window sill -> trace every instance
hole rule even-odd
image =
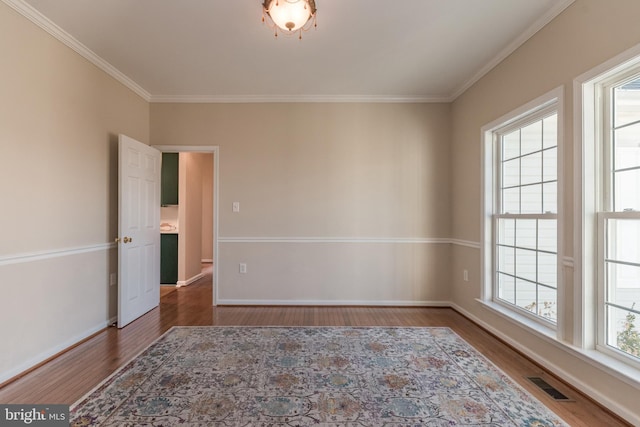
[[[538,323],[494,302],[475,299],[485,308],[514,324],[516,324],[534,335],[559,349],[624,382],[640,390],[640,370],[615,358],[593,349],[583,349],[562,341],[558,340],[555,330]],[[563,372],[553,372],[561,376]],[[516,347],[521,351],[521,348]]]
[[[542,337],[547,340],[550,339],[557,342],[556,330],[533,320],[526,316],[522,315],[517,312],[492,301],[486,301],[479,299],[475,300],[479,302],[487,309],[510,321],[518,324],[529,332]]]

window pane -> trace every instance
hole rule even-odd
[[[533,152],[542,150],[542,121],[538,121],[521,129],[521,154],[524,155]]]
[[[549,183],[545,183],[543,186],[544,195],[543,206],[543,212],[557,213],[558,209],[557,208],[557,182],[553,182]]]
[[[536,252],[528,250],[520,249],[516,249],[516,276],[520,278],[527,279],[531,281],[536,281],[537,277],[536,272]]]
[[[515,246],[525,248],[536,249],[537,239],[536,219],[518,219],[516,222],[516,242]]]
[[[503,205],[501,213],[510,213],[514,214],[516,213],[520,213],[520,187],[515,187],[517,188],[506,189],[502,191],[502,203]]]
[[[520,185],[520,159],[516,158],[503,163],[502,179],[502,187],[512,187]]]
[[[511,275],[515,275],[515,250],[513,247],[509,247],[499,246],[498,249],[498,261],[499,265],[498,270],[499,272],[506,273]]]
[[[637,310],[640,306],[640,267],[607,262],[606,297],[608,303],[613,303],[619,306]],[[608,258],[627,262],[640,263],[640,220],[609,219],[607,223],[608,247]],[[614,307],[607,306],[607,327],[606,340],[609,345],[636,356],[640,356],[640,343],[633,332],[640,325],[637,321],[637,314]]]
[[[546,285],[553,288],[557,288],[557,256],[553,254],[542,253],[538,253],[538,283]]]
[[[499,194],[502,214],[520,215],[525,213],[530,218],[499,218],[495,223],[497,227],[497,245],[494,253],[496,257],[496,298],[518,306],[536,315],[555,321],[556,314],[557,258],[557,219],[543,219],[545,211],[557,212],[558,149],[557,144],[557,114],[553,113],[543,119],[541,114],[533,124],[530,118],[522,119],[521,123],[530,123],[517,130],[501,136],[500,156],[496,165],[499,169],[500,181]]]
[[[538,220],[538,249],[546,251],[557,252],[557,222],[554,218],[553,220]]]
[[[609,219],[607,222],[607,233],[608,239],[607,258],[612,260],[628,262],[640,264],[640,220],[628,219]]]
[[[530,185],[521,187],[521,213],[543,213],[542,208],[542,187],[541,183],[536,185]]]
[[[618,264],[609,262],[607,266],[608,279],[607,302],[616,304],[620,306],[632,309],[640,310],[640,267]]]
[[[634,81],[614,89],[615,105],[615,127],[617,127],[640,120],[640,78]]]
[[[634,313],[614,307],[607,306],[607,344],[636,357],[640,357],[640,345],[638,342],[637,335],[633,333],[640,330],[640,316]]]
[[[609,283],[612,284],[608,299],[609,301],[627,307],[631,307],[635,302],[640,310],[640,268],[632,265],[618,264],[609,261],[607,264],[609,276]]]
[[[542,181],[542,152],[532,153],[521,158],[521,185],[531,184],[534,183],[538,183]]]
[[[553,289],[546,288],[542,286],[538,288],[538,295],[537,314],[547,319],[555,322],[557,318],[557,291]]]
[[[548,117],[543,120],[543,148],[547,148],[557,146],[557,114],[555,114],[549,117]]]
[[[498,274],[498,297],[510,303],[515,304],[515,281],[514,277],[502,274]]]
[[[615,162],[614,169],[617,170],[640,166],[640,123],[634,125],[615,130],[614,136],[615,140]]]
[[[626,209],[631,209],[640,211],[640,170],[627,170],[629,171],[618,172],[614,173],[615,187],[614,207],[615,211],[623,211]]]
[[[602,137],[596,141],[595,146],[604,148],[597,156],[594,163],[582,160],[587,170],[595,175],[596,180],[587,180],[585,190],[598,196],[595,205],[603,207],[602,212],[610,211],[621,212],[628,209],[640,210],[640,143],[640,79],[637,74],[640,70],[637,65],[623,69],[614,77],[617,81],[598,84],[598,89],[613,96],[603,98],[607,103],[599,114],[587,113],[597,129],[602,129]],[[588,265],[595,265],[598,278],[598,307],[597,318],[599,331],[604,331],[597,336],[598,344],[610,346],[640,356],[640,322],[635,321],[639,316],[630,310],[638,311],[640,302],[640,227],[640,219],[633,219],[635,215],[605,214],[604,233],[590,227],[584,227],[582,231],[597,245],[597,254],[587,261]],[[633,81],[627,80],[631,72],[636,73]],[[634,351],[628,346],[633,342]],[[600,186],[604,191],[597,191]]]
[[[526,281],[520,280],[516,280],[516,305],[534,313],[538,312],[537,311],[537,298],[536,285],[532,283]]]
[[[515,131],[503,136],[502,141],[502,148],[503,150],[502,159],[506,160],[521,156],[520,155],[520,130]]]
[[[498,229],[499,231],[498,236],[498,240],[499,244],[514,246],[515,240],[515,219],[501,218],[498,221]]]
[[[543,181],[553,181],[557,180],[557,148],[545,150],[542,154],[543,154]]]

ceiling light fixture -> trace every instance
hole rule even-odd
[[[316,27],[316,8],[314,0],[264,0],[263,7],[263,15],[262,20],[266,23],[265,14],[270,17],[276,37],[278,36],[278,27],[285,33],[289,35],[299,31],[299,38],[302,39],[302,32],[308,30],[311,26]]]

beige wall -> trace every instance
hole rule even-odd
[[[423,264],[447,266],[449,246],[431,241],[450,234],[449,171],[450,110],[447,104],[277,104],[151,104],[151,141],[159,145],[215,145],[220,147],[219,294],[221,301],[299,301],[305,294],[323,301],[393,301],[418,303],[436,298],[447,301],[448,294],[440,268],[424,269]],[[346,240],[338,245],[348,258],[341,260],[341,267],[317,255],[334,238]],[[370,272],[380,267],[384,270],[377,286],[387,286],[383,293],[366,284],[368,279],[352,274],[365,264]],[[309,262],[300,264],[280,247],[282,239],[293,241],[296,254],[307,254]],[[390,250],[398,256],[380,266],[376,255]],[[248,273],[242,276],[238,271],[239,262],[247,262]],[[240,213],[233,213],[231,208],[234,201],[240,202]],[[384,245],[406,245],[400,251]],[[346,286],[336,286],[354,277],[355,281]],[[386,240],[381,243],[368,242],[373,238]],[[424,259],[410,254],[430,254]],[[398,273],[403,280],[391,280]],[[267,260],[256,257],[269,253]],[[406,243],[410,239],[422,239],[418,242]],[[416,283],[425,288],[415,291]]]
[[[452,195],[452,238],[479,243],[481,236],[481,159],[481,127],[554,88],[563,86],[565,106],[564,135],[564,219],[563,223],[565,248],[562,256],[565,266],[565,328],[563,332],[570,345],[572,339],[573,305],[573,198],[574,194],[573,167],[573,82],[574,78],[640,42],[640,27],[636,19],[640,14],[640,3],[636,0],[576,0],[576,2],[456,100],[452,106],[452,165],[450,177]],[[605,373],[565,351],[510,324],[502,318],[483,308],[475,299],[480,297],[480,250],[472,247],[454,245],[451,279],[452,299],[459,308],[497,333],[573,381],[609,407],[640,422],[640,410],[637,405],[638,389]],[[465,268],[470,270],[470,282],[462,281],[462,272]]]
[[[0,382],[102,328],[116,315],[116,287],[109,287],[109,273],[117,271],[116,252],[111,244],[117,233],[117,134],[122,133],[148,143],[149,106],[146,102],[0,1],[0,71],[0,193],[2,197],[0,216],[3,232],[0,241],[0,284],[3,294],[0,300],[0,340]]]
[[[214,257],[213,248],[213,232],[214,234],[213,219],[214,212],[213,203],[214,190],[213,181],[213,169],[214,165],[213,158],[213,154],[199,153],[198,157],[201,163],[202,173],[202,262],[213,262]]]
[[[448,273],[446,268],[449,264],[449,244],[366,243],[306,242],[270,242],[250,243],[224,243],[220,249],[220,262],[222,266],[219,277],[221,303],[246,304],[256,303],[289,304],[295,303],[316,305],[345,303],[361,305],[376,304],[418,305],[423,303],[431,305],[443,305],[449,300]],[[247,275],[238,274],[238,265],[241,261],[248,264]]]
[[[202,165],[198,153],[183,152],[179,154],[179,242],[178,283],[189,282],[201,273],[202,245],[202,207],[203,203],[202,194],[203,183],[202,178]]]

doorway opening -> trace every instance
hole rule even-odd
[[[184,192],[179,198],[181,202],[174,206],[163,206],[163,213],[172,216],[171,220],[164,221],[165,230],[171,230],[175,225],[177,233],[177,255],[179,259],[179,271],[176,286],[187,286],[203,278],[201,262],[211,263],[213,268],[211,300],[213,305],[217,305],[218,228],[219,146],[152,146],[163,153],[177,153],[184,154],[179,161],[183,168],[180,172],[180,185]],[[210,219],[204,222],[195,220],[198,216],[202,217],[202,212]],[[199,172],[188,176],[187,171],[190,166]],[[203,173],[208,176],[198,182],[197,175]],[[190,202],[196,209],[186,209]],[[197,191],[190,191],[189,186],[194,186]],[[197,245],[203,245],[200,249]]]

